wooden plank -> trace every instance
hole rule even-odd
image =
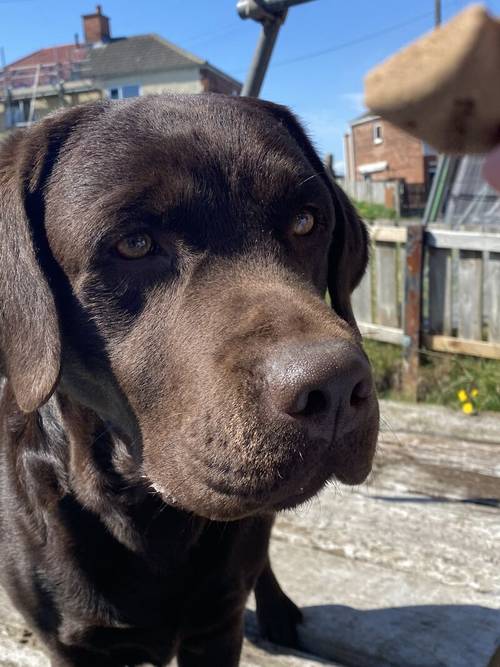
[[[482,340],[483,262],[483,257],[481,252],[466,250],[461,250],[459,257],[458,295],[459,301],[459,321],[458,330],[460,338],[469,339],[478,341]]]
[[[434,351],[475,356],[484,358],[495,359],[500,359],[500,344],[494,343],[462,339],[448,336],[431,335],[424,336],[425,347]]]
[[[452,331],[452,301],[451,297],[452,291],[452,251],[448,249],[435,248],[431,247],[429,251],[429,333],[434,333],[447,335],[451,335]]]
[[[403,346],[406,339],[402,329],[389,327],[362,322],[358,322],[358,326],[363,337],[369,340],[374,340],[381,342],[388,343],[396,345]]]
[[[478,232],[455,231],[436,229],[431,229],[426,231],[425,238],[426,245],[430,247],[468,250],[480,252],[500,252],[500,234],[490,234]]]
[[[396,255],[397,249],[397,245],[384,242],[380,242],[375,245],[374,249],[376,272],[376,322],[382,325],[396,328],[400,326],[400,310],[398,306],[397,281],[397,259]]]
[[[400,227],[376,225],[377,226],[370,226],[369,231],[373,242],[380,241],[378,242],[393,243],[405,243],[407,238],[407,231],[406,227]]]
[[[357,287],[352,296],[352,302],[353,310],[356,320],[370,323],[373,322],[372,309],[372,291],[371,266],[369,266],[359,286]]]
[[[488,324],[488,339],[492,342],[500,342],[500,253],[490,253],[488,263],[489,301]]]
[[[404,318],[403,325],[406,343],[403,348],[403,373],[402,380],[404,392],[407,396],[417,400],[418,379],[420,358],[419,354],[421,331],[421,304],[422,282],[423,238],[423,226],[418,224],[407,227],[407,240],[405,248],[405,275],[404,298]]]

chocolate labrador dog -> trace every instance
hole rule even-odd
[[[378,409],[370,370],[350,306],[350,294],[362,276],[367,262],[367,234],[344,194],[329,178],[299,123],[286,108],[261,101],[207,94],[196,96],[162,96],[68,108],[6,139],[0,156],[0,343],[2,368],[0,490],[1,581],[26,620],[42,638],[56,667],[119,667],[150,663],[163,666],[176,655],[180,667],[234,667],[239,661],[245,600],[254,588],[261,631],[272,640],[293,645],[301,613],[280,589],[269,564],[268,542],[275,513],[307,501],[331,478],[355,485],[370,472],[378,428]],[[332,307],[323,299],[328,288]]]

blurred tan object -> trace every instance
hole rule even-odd
[[[422,37],[369,72],[365,80],[365,103],[370,110],[441,151],[448,153],[479,153],[488,151],[500,142],[500,22],[490,16],[482,5],[472,5],[443,26]]]

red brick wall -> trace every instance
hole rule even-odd
[[[425,174],[422,142],[383,120],[376,120],[363,123],[352,127],[352,131],[357,180],[362,180],[364,176],[357,171],[360,165],[387,161],[388,165],[387,170],[371,174],[371,180],[405,179],[408,184],[420,184],[425,182]],[[383,142],[378,144],[374,143],[373,127],[379,123],[382,127]]]
[[[232,94],[239,94],[241,88],[242,87],[233,83],[224,77],[218,75],[213,71],[206,69],[201,69],[201,81],[204,92],[213,92],[231,95]]]
[[[110,37],[110,29],[109,18],[101,14],[100,7],[98,4],[98,10],[95,14],[83,15],[83,20],[84,36],[86,44],[91,44],[102,41],[107,41]]]

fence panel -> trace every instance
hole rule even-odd
[[[371,266],[369,266],[362,280],[354,292],[352,298],[353,311],[358,322],[373,323],[372,306],[372,291]]]
[[[337,179],[348,195],[354,199],[360,201],[385,205],[398,211],[399,207],[399,181],[350,181],[346,179]]]
[[[428,331],[423,331],[423,340],[428,349],[443,352],[464,354],[500,360],[500,234],[431,228],[425,233],[425,241],[429,254],[429,284],[437,288],[438,302],[440,275],[433,275],[436,263],[431,260],[438,250],[448,250],[451,263],[450,275],[451,291],[445,299],[451,299],[451,333],[446,331],[446,318],[444,318],[443,331],[439,330],[439,316],[431,314],[439,311],[434,293],[429,289],[429,324]],[[443,258],[438,262],[438,274],[443,272]],[[448,272],[445,279],[448,283]]]
[[[376,289],[376,322],[384,326],[395,327],[399,327],[401,323],[401,314],[398,299],[398,279],[397,270],[398,266],[397,255],[397,248],[395,244],[384,242],[375,244]]]
[[[492,342],[500,342],[500,253],[492,252],[489,254],[488,267],[489,301],[488,324],[488,340]]]
[[[483,290],[483,256],[481,252],[470,250],[460,250],[459,257],[458,280],[458,302],[459,312],[458,333],[460,338],[482,341],[482,312]]]
[[[429,329],[431,333],[451,335],[452,331],[452,254],[450,249],[434,248],[429,248],[429,291],[428,295],[429,303]]]
[[[360,329],[367,338],[384,342],[401,345],[404,339],[404,333],[402,327],[402,296],[405,256],[404,245],[407,235],[406,228],[382,225],[369,226],[372,249],[370,266],[363,280],[353,294],[353,310]]]
[[[428,280],[425,290],[416,265],[421,263],[411,254],[421,241],[413,228],[374,225],[370,229],[372,248],[371,274],[367,275],[353,296],[354,311],[362,333],[370,339],[402,345],[407,355],[410,342],[417,350],[419,337],[424,347],[434,351],[472,355],[487,358],[500,359],[500,234],[455,231],[439,228],[430,228],[425,232],[423,241],[428,258]],[[418,292],[427,303],[428,320],[421,323],[420,332],[415,333],[415,322],[410,333],[408,322],[408,308],[412,307],[415,312],[415,290],[403,289],[403,278],[410,271],[414,285],[420,280]]]

